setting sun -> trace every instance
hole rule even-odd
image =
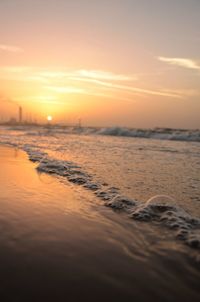
[[[49,122],[52,121],[52,116],[48,115],[47,118],[47,119]]]

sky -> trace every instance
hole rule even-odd
[[[24,119],[34,119],[45,122],[47,115],[52,115],[54,122],[75,123],[80,117],[84,125],[99,126],[122,126],[147,128],[151,127],[200,128],[200,37],[199,33],[200,23],[200,0],[192,0],[94,0],[0,0],[0,120],[18,116],[18,106],[22,106]]]

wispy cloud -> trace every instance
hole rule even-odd
[[[138,78],[135,76],[130,76],[119,74],[115,74],[115,73],[98,70],[79,70],[74,72],[74,76],[79,76],[85,78],[98,79],[103,80],[120,81],[130,81],[135,80]]]
[[[79,70],[65,71],[66,70],[61,71],[57,70],[53,71],[40,71],[38,75],[38,76],[42,77],[46,79],[64,79],[74,77],[80,77],[84,79],[92,79],[110,81],[134,81],[138,79],[136,75],[127,75],[119,74],[111,72],[99,70],[90,70],[83,69]]]
[[[120,90],[126,92],[134,94],[149,95],[154,95],[168,97],[181,98],[181,96],[175,93],[172,92],[174,91],[169,92],[169,91],[167,92],[159,90],[152,90],[140,88],[132,86],[115,84],[116,83],[107,82],[94,79],[84,79],[80,77],[78,78],[75,77],[71,79],[81,82],[83,81],[85,82],[89,82],[95,84],[112,89],[116,90]]]
[[[99,90],[90,89],[86,89],[75,87],[56,86],[46,86],[45,88],[55,93],[62,94],[78,94],[90,96],[94,96],[106,98],[123,101],[133,102],[134,101],[130,98],[117,96],[113,94],[102,92],[97,91]]]
[[[175,94],[182,96],[183,98],[187,97],[185,98],[190,97],[199,97],[200,95],[200,91],[197,89],[175,89],[173,90]],[[167,93],[171,91],[167,89],[166,89],[162,90]]]
[[[173,91],[165,91],[162,89],[147,89],[144,87],[136,87],[132,82],[138,77],[127,75],[117,74],[112,72],[106,71],[89,70],[85,69],[79,70],[66,70],[68,69],[55,70],[21,66],[15,66],[5,67],[0,68],[0,78],[8,79],[19,81],[29,81],[36,82],[43,86],[41,88],[49,89],[52,93],[61,94],[85,94],[97,96],[104,96],[104,95],[117,98],[120,93],[124,95],[128,94],[130,97],[135,96],[145,97],[150,95],[157,96],[178,98],[182,98],[182,95]]]
[[[36,96],[16,97],[15,96],[14,100],[21,103],[21,102],[26,103],[28,102],[37,103],[51,104],[58,105],[63,105],[63,101],[59,101],[56,96],[48,95],[34,95]]]
[[[21,53],[25,51],[21,48],[16,46],[3,44],[0,44],[0,51],[10,52],[15,53]]]
[[[2,66],[4,67],[0,67],[0,71],[6,73],[10,74],[17,73],[23,73],[28,71],[32,69],[31,68],[27,66]]]
[[[19,81],[23,82],[36,81],[36,79],[34,79],[34,72],[32,67],[26,66],[18,66],[12,65],[14,66],[0,66],[0,79],[11,81]],[[40,78],[40,80],[39,80],[37,79],[38,82],[41,81],[42,83],[43,79],[44,78]]]
[[[76,87],[69,87],[53,86],[47,86],[44,88],[46,88],[54,92],[61,94],[83,94],[85,93],[85,89],[80,88]]]
[[[172,65],[174,65],[190,69],[193,69],[200,70],[200,65],[195,61],[191,59],[183,58],[174,58],[162,57],[158,57],[158,60],[169,64]]]
[[[41,71],[40,73],[39,71],[39,76],[47,79],[57,79],[57,78],[59,79],[67,77],[71,75],[71,73],[63,71]]]
[[[67,69],[55,70],[45,69],[32,67],[30,66],[3,66],[5,67],[0,67],[0,72],[7,73],[7,75],[10,74],[25,74],[27,78],[32,79],[35,81],[37,80],[43,82],[45,81],[64,80],[75,77],[79,77],[85,79],[89,79],[109,81],[135,81],[139,78],[135,75],[125,75],[111,72],[107,71],[95,70],[89,70],[85,69],[77,70],[65,70]]]

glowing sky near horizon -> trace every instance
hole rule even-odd
[[[76,0],[72,1],[64,0],[0,0],[0,119],[17,114],[17,104],[21,105],[27,117],[32,116],[41,121],[46,119],[48,115],[53,117],[55,122],[76,122],[80,117],[85,125],[94,125],[111,126],[116,125],[136,127],[165,127],[200,128],[200,38],[199,34],[200,22],[200,0],[123,0]]]

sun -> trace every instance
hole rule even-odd
[[[53,119],[51,115],[49,115],[48,114],[47,119],[49,122],[53,120],[51,119]]]

